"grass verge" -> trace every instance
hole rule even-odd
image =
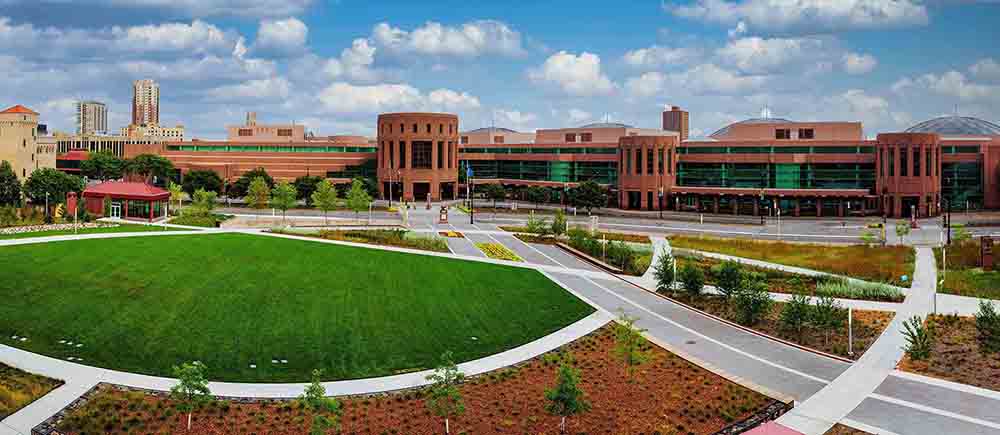
[[[934,252],[939,271],[939,278],[942,274],[945,280],[938,287],[938,292],[971,297],[991,299],[1000,299],[1000,259],[999,255],[994,255],[994,266],[992,271],[985,271],[979,266],[980,246],[977,240],[969,240],[958,243],[954,243],[946,249],[947,265],[941,248],[934,248]],[[940,271],[946,268],[943,273]]]
[[[66,235],[81,234],[127,233],[132,232],[151,232],[174,231],[190,231],[185,229],[149,225],[131,224],[119,224],[113,227],[87,228],[81,229],[77,232],[70,230],[62,230],[42,231],[4,235],[0,235],[0,240],[11,239],[18,239]]]

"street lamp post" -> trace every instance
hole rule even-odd
[[[662,184],[659,188],[658,197],[658,201],[659,217],[662,221],[663,217],[663,206],[664,190],[662,186]]]
[[[46,202],[45,207],[45,218],[47,224],[50,218],[49,215],[49,192],[46,192],[45,195]]]

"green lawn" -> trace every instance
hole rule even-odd
[[[938,286],[938,291],[942,293],[989,299],[1000,299],[1000,258],[994,257],[993,271],[984,271],[979,264],[980,248],[978,240],[971,240],[952,244],[947,251],[947,270],[943,270],[944,267],[941,248],[933,248],[939,270],[938,275],[940,280],[944,275],[944,282]]]
[[[173,231],[185,231],[184,229],[172,228],[170,227],[152,226],[136,224],[121,224],[116,227],[92,228],[84,228],[79,230],[76,234],[120,233],[129,232]],[[52,236],[67,235],[75,234],[73,230],[52,230],[50,231],[40,231],[27,233],[9,234],[0,234],[0,240],[9,239],[17,239]]]
[[[56,357],[81,356],[86,364],[154,375],[170,375],[170,366],[195,359],[207,364],[212,380],[252,382],[307,382],[311,369],[324,369],[326,379],[369,377],[434,367],[442,353],[451,349],[460,362],[486,356],[535,340],[588,315],[594,310],[534,270],[458,260],[243,234],[211,234],[73,241],[0,248],[0,264],[13,272],[0,282],[0,342]],[[59,344],[59,339],[85,343],[80,349]],[[10,343],[13,334],[30,337],[27,342]],[[288,364],[272,364],[271,359],[288,359]]]

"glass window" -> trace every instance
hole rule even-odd
[[[461,136],[460,141],[461,144],[468,144],[469,142],[469,137],[467,136]]]
[[[417,169],[432,169],[432,158],[433,146],[432,142],[426,141],[413,141],[411,146],[412,148],[412,168]]]
[[[775,139],[790,139],[790,129],[776,129],[775,132]]]
[[[641,149],[636,149],[635,152],[635,159],[636,163],[635,168],[635,174],[640,175],[641,175],[642,171],[642,154]]]
[[[292,129],[278,129],[277,132],[277,136],[282,137],[291,137],[292,135]]]
[[[889,176],[891,177],[895,176],[895,151],[891,147],[888,151],[888,158],[887,160]]]
[[[406,141],[399,141],[399,163],[398,168],[406,168]]]
[[[661,148],[657,154],[658,170],[657,174],[662,175],[664,174],[664,155],[665,149]]]
[[[814,139],[814,129],[809,128],[807,129],[798,129],[798,135],[799,139]]]
[[[926,169],[925,174],[927,176],[931,176],[933,175],[932,166],[932,153],[931,149],[928,148],[925,152]]]
[[[671,149],[666,149],[667,159],[667,172],[668,174],[672,173],[672,155],[673,153]]]
[[[654,166],[653,155],[653,149],[647,149],[646,154],[646,175],[652,175]]]
[[[914,147],[912,156],[913,160],[913,177],[920,177],[920,155],[919,148]]]
[[[625,152],[626,162],[624,174],[630,174],[631,172],[632,155],[632,151],[627,149],[625,149],[621,151]]]
[[[565,142],[576,142],[576,134],[574,133],[566,133],[565,136]]]
[[[592,140],[592,133],[587,132],[585,133],[581,133],[581,142],[591,142]]]
[[[444,142],[439,140],[437,147],[437,168],[442,168],[444,165]],[[442,131],[443,129],[443,123],[442,125]]]
[[[908,176],[908,149],[905,147],[900,148],[900,176],[904,177]]]

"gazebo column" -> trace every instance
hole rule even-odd
[[[123,203],[124,211],[124,219],[126,219],[130,216],[128,216],[129,206],[129,201],[127,200],[123,200],[122,203]]]
[[[149,212],[149,222],[153,222],[154,213],[153,201],[147,201]]]

